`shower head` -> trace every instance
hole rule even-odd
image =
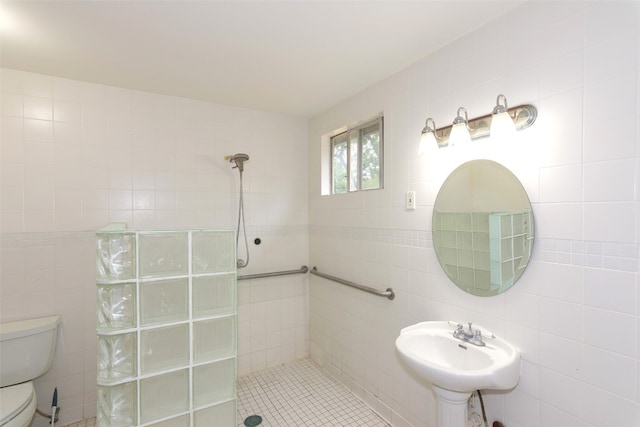
[[[225,156],[225,160],[227,160],[232,163],[235,163],[236,167],[238,168],[240,172],[244,172],[243,171],[244,162],[249,160],[249,156],[246,154],[242,153],[238,153],[230,156]]]

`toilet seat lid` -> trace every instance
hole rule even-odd
[[[1,388],[0,391],[0,426],[5,424],[16,416],[28,406],[34,396],[34,389],[32,381],[20,384]]]

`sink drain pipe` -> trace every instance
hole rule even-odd
[[[488,424],[485,408],[484,403],[480,389],[476,391],[480,402],[482,414],[482,417],[484,424],[485,427],[489,427]],[[504,427],[503,423],[499,421],[494,421],[493,426],[494,427]]]
[[[481,390],[477,390],[476,392],[478,396],[481,406],[482,415],[485,427],[488,427],[488,424],[486,415],[485,408],[481,392],[479,391]]]

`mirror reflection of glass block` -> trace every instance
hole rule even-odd
[[[441,233],[440,231],[441,241],[441,246],[443,247],[454,248],[456,247],[456,243],[457,233],[453,231],[442,231]]]
[[[472,249],[473,247],[473,232],[460,231],[456,233],[457,247],[459,249]]]
[[[501,215],[500,216],[500,224],[502,232],[502,236],[511,236],[513,231],[512,230],[512,220],[511,215],[505,214]]]
[[[236,402],[234,400],[197,411],[194,414],[194,427],[211,427],[211,420],[216,420],[220,426],[236,426],[237,423],[236,418]]]
[[[455,264],[443,264],[443,268],[447,269],[446,270],[447,275],[453,279],[457,279],[458,277],[458,266]]]
[[[236,267],[235,240],[235,233],[232,229],[228,231],[194,231],[192,237],[193,252],[192,257],[192,269],[194,274],[224,272],[234,271]]]
[[[472,217],[471,213],[463,212],[455,213],[455,222],[456,230],[473,231],[472,222]]]
[[[488,252],[473,251],[473,264],[476,271],[490,271],[490,260]]]
[[[119,381],[130,378],[135,378],[137,374],[137,356],[136,333],[128,333],[127,334],[107,335],[99,335],[97,347],[98,371],[98,381],[105,383]]]
[[[155,232],[151,233],[139,233],[139,259],[140,277],[151,277],[174,276],[186,275],[188,272],[188,233],[184,232]]]
[[[510,238],[506,238],[500,242],[501,248],[501,260],[505,260],[513,258],[512,257],[512,248],[513,240]]]
[[[490,248],[489,239],[489,232],[474,232],[473,235],[473,249],[484,252],[489,252],[489,246]]]
[[[524,236],[518,236],[513,239],[513,254],[514,258],[519,258],[523,257],[524,253],[524,250],[526,242]]]
[[[457,277],[459,281],[469,287],[474,287],[475,283],[475,281],[474,272],[472,268],[460,267],[458,267],[458,275]]]
[[[149,427],[190,427],[190,418],[189,413],[181,416],[160,422],[149,425]],[[230,426],[232,424],[227,424]]]
[[[188,278],[172,279],[147,282],[142,282],[140,286],[141,325],[147,325],[179,321],[188,319]]]
[[[236,389],[235,372],[235,359],[228,359],[218,362],[194,367],[193,378],[193,403],[194,407],[198,407],[235,398]]]
[[[459,251],[458,249],[458,265],[462,267],[465,267],[473,269],[474,267],[474,254],[472,250],[464,250],[460,249]]]
[[[501,264],[502,274],[502,283],[508,282],[513,276],[514,270],[514,265],[513,260],[509,260],[509,261],[504,262]]]
[[[491,279],[489,270],[483,271],[478,269],[475,273],[475,288],[483,290],[491,290]]]
[[[97,326],[99,330],[105,330],[126,329],[136,327],[136,300],[135,283],[127,283],[110,285],[98,284],[97,291]]]
[[[141,373],[144,375],[165,370],[187,366],[189,363],[189,324],[182,324],[173,326],[141,331]]]
[[[489,213],[485,212],[472,212],[473,222],[473,227],[474,231],[488,232],[489,228]]]
[[[186,369],[151,377],[140,380],[140,417],[142,423],[147,423],[184,412],[189,410],[189,380],[188,369]]]
[[[441,249],[442,259],[443,257],[443,262],[448,264],[455,265],[457,264],[458,254],[457,250],[455,248],[445,247]]]
[[[439,216],[440,223],[442,227],[443,230],[456,230],[455,215],[455,213],[441,213]]]
[[[135,245],[135,233],[98,233],[96,236],[96,267],[98,280],[125,280],[134,278],[136,273],[135,256],[136,247]]]
[[[236,278],[235,274],[222,275],[194,277],[192,282],[193,290],[193,314],[194,318],[198,318],[224,314],[231,314],[235,313],[236,301]]]
[[[101,427],[129,427],[138,425],[137,414],[137,394],[136,381],[126,383],[112,386],[106,386],[98,385],[97,390],[97,425]]]
[[[525,222],[526,213],[512,213],[513,234],[521,234],[525,232],[526,220]]]
[[[194,322],[193,325],[193,341],[194,363],[198,363],[216,360],[221,358],[233,356],[236,350],[236,332],[235,317],[226,317],[216,319]]]

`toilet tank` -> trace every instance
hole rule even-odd
[[[32,380],[44,374],[50,369],[55,353],[57,333],[57,328],[60,322],[60,315],[42,318],[33,319],[4,323],[0,323],[0,386],[2,387]]]

